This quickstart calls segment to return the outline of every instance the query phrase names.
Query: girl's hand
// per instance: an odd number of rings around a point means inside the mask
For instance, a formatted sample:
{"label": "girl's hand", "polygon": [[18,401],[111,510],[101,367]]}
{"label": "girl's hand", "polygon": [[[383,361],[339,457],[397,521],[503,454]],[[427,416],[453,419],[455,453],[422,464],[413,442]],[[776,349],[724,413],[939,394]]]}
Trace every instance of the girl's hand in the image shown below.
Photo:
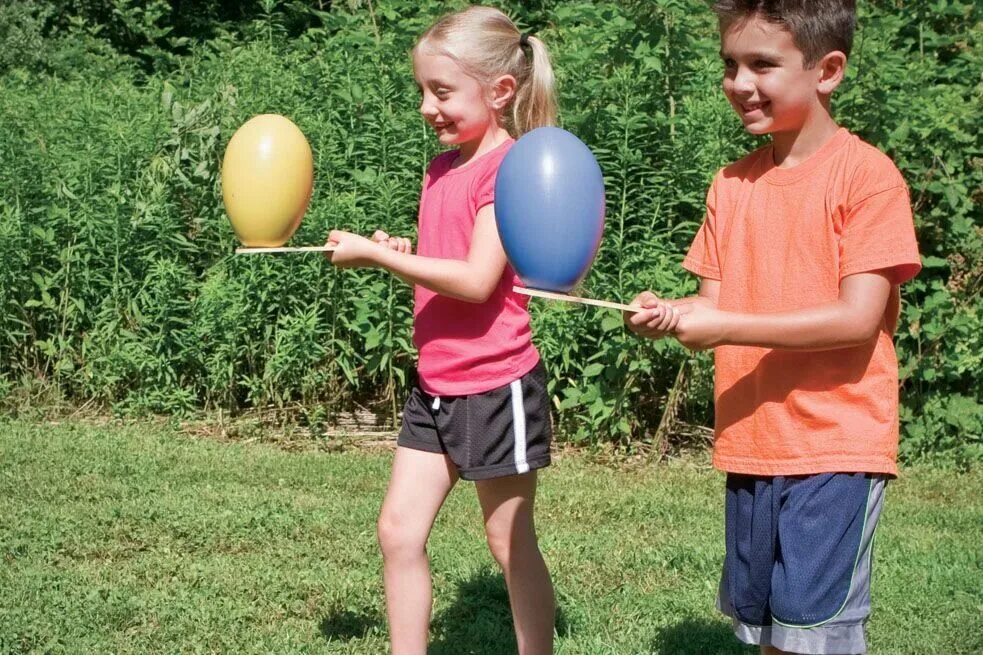
{"label": "girl's hand", "polygon": [[335,246],[335,250],[325,253],[333,264],[341,268],[356,267],[375,267],[378,263],[378,257],[382,248],[380,244],[361,236],[343,230],[332,230],[328,237],[328,245]]}
{"label": "girl's hand", "polygon": [[648,290],[639,294],[629,305],[644,307],[642,311],[633,313],[625,312],[624,319],[627,326],[634,333],[646,338],[657,339],[662,338],[675,330],[680,318],[679,312],[671,305],[661,300]]}
{"label": "girl's hand", "polygon": [[380,230],[376,230],[372,237],[372,241],[396,251],[408,254],[412,254],[413,250],[411,240],[407,238],[397,237],[393,237]]}

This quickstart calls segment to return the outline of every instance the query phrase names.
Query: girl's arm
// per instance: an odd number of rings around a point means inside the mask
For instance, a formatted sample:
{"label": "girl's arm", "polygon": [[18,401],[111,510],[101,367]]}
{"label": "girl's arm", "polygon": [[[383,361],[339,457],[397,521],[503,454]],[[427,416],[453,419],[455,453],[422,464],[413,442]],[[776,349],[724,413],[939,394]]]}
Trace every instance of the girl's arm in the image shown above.
{"label": "girl's arm", "polygon": [[475,220],[470,249],[466,260],[430,258],[399,251],[352,233],[336,230],[330,233],[328,242],[337,248],[330,254],[331,262],[340,267],[376,267],[385,268],[408,283],[423,286],[441,295],[473,303],[485,302],[500,282],[507,261],[497,230],[493,204],[487,204],[479,210]]}

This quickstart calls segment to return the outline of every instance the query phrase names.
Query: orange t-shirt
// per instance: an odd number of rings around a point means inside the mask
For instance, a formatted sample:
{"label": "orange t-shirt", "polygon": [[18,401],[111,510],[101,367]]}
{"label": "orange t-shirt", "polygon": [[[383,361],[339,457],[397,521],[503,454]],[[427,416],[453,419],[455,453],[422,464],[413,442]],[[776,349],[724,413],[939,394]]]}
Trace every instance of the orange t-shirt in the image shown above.
{"label": "orange t-shirt", "polygon": [[[907,187],[890,158],[842,128],[822,148],[798,166],[786,169],[775,167],[770,145],[719,171],[708,193],[706,217],[682,265],[701,277],[720,281],[719,310],[749,313],[784,312],[837,300],[842,278],[854,274],[884,269],[897,286],[917,275],[920,265]],[[767,476],[844,472],[869,472],[895,475],[898,438],[898,365],[892,337],[900,309],[896,285],[876,338],[861,346],[825,351],[800,351],[724,345],[715,350],[715,425],[714,466],[728,472]]]}

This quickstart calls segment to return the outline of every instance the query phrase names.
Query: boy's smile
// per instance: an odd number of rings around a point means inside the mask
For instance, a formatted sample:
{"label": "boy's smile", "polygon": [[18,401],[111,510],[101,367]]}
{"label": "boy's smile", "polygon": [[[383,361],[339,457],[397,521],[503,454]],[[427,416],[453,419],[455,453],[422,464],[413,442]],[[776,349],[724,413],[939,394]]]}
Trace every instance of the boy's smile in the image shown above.
{"label": "boy's smile", "polygon": [[823,106],[818,86],[822,78],[822,65],[805,68],[803,53],[795,44],[792,35],[780,25],[753,16],[745,20],[737,21],[723,27],[721,54],[724,64],[723,91],[749,132],[758,135],[799,131],[810,116]]}

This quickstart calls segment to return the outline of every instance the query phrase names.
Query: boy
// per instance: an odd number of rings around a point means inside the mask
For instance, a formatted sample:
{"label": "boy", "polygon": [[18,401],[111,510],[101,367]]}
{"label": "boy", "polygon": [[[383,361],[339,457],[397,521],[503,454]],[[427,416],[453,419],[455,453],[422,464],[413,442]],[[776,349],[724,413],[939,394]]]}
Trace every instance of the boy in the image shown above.
{"label": "boy", "polygon": [[715,466],[727,473],[725,505],[726,552],[717,607],[731,618],[739,640],[761,646],[761,653],[865,653],[864,623],[869,613],[871,545],[887,478],[895,476],[898,433],[898,371],[892,336],[899,313],[899,285],[918,273],[920,265],[906,184],[889,158],[837,125],[830,112],[830,96],[843,77],[856,20],[853,0],[730,0],[717,3],[724,67],[723,91],[749,133],[770,136],[770,143],[717,173],[708,193],[706,217],[682,265],[701,278],[699,296],[665,304],[646,291],[634,303],[647,309],[625,318],[632,331],[654,339],[670,333],[690,349],[715,348]]}

